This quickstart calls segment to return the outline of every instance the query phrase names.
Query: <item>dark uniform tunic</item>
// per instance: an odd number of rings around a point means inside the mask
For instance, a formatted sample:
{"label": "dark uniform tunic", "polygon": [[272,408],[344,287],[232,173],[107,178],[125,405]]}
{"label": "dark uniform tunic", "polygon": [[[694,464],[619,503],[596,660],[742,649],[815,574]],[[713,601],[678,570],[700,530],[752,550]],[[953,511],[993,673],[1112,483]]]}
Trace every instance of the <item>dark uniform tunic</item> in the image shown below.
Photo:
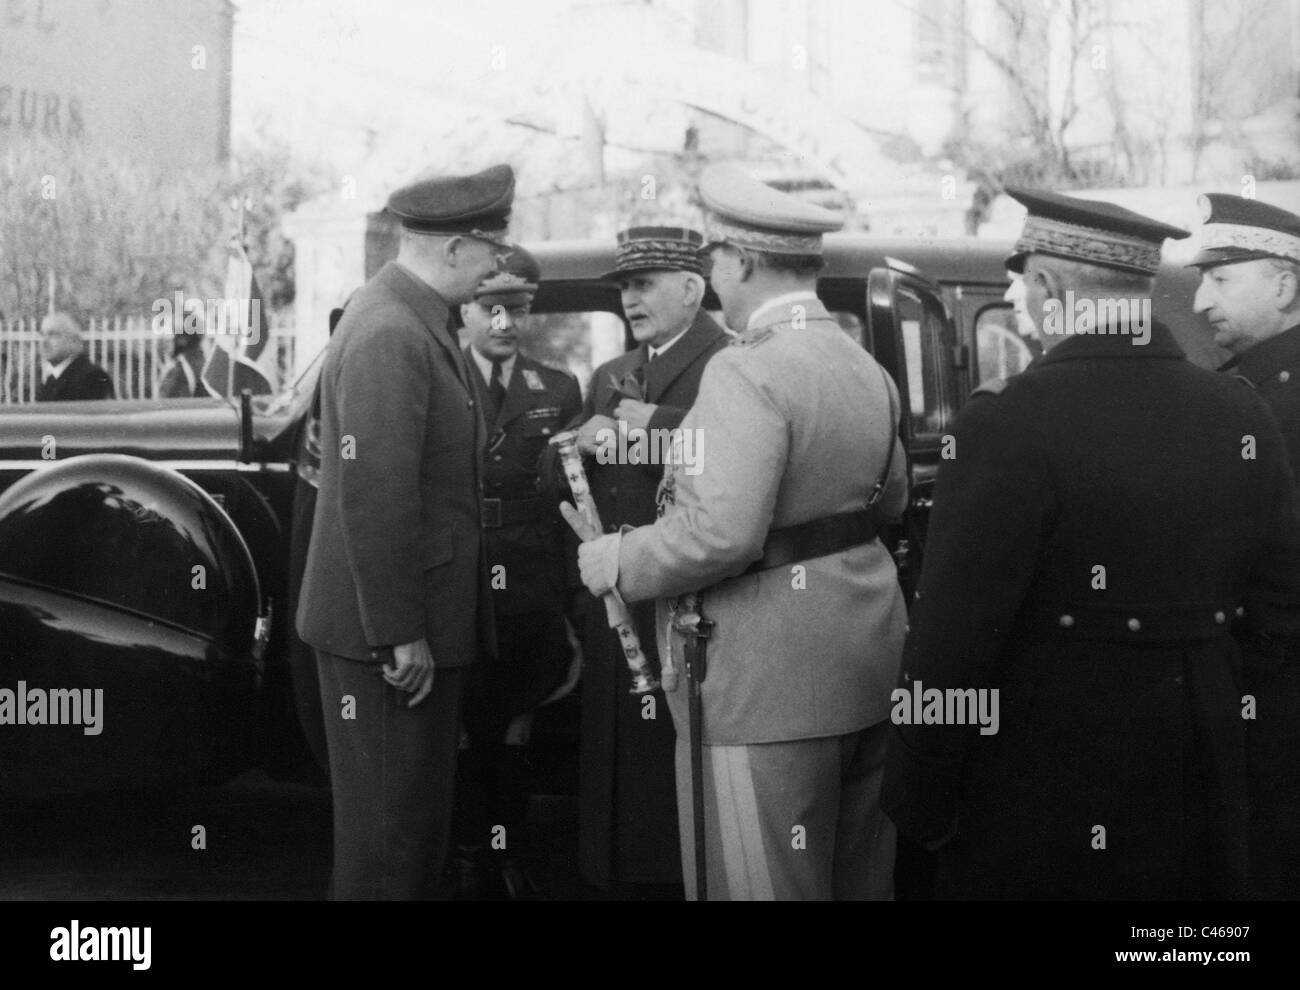
{"label": "dark uniform tunic", "polygon": [[[1300,899],[1300,665],[1284,661],[1276,650],[1250,649],[1246,653],[1246,690],[1256,697],[1258,708],[1256,720],[1247,723],[1247,747],[1252,816],[1250,895],[1257,898]],[[1293,471],[1300,466],[1300,325],[1262,342],[1225,367],[1252,382],[1279,422]]]}
{"label": "dark uniform tunic", "polygon": [[502,408],[498,408],[476,362],[466,349],[466,359],[488,423],[488,445],[484,462],[484,521],[488,563],[492,581],[499,661],[476,672],[467,688],[464,716],[468,730],[503,731],[513,717],[532,710],[562,682],[571,655],[564,625],[566,583],[562,522],[556,506],[541,496],[537,465],[551,438],[579,413],[582,400],[575,377],[517,354]]}
{"label": "dark uniform tunic", "polygon": [[1167,330],[1156,324],[1145,347],[1127,335],[1078,336],[1062,342],[999,390],[972,398],[954,428],[955,452],[938,476],[923,575],[904,655],[903,687],[999,689],[998,733],[983,736],[971,725],[897,725],[886,774],[884,806],[904,832],[924,842],[941,839],[956,821],[960,831],[939,853],[939,894],[951,897],[1155,898],[1244,896],[1247,859],[1247,815],[1240,651],[1230,631],[1237,611],[1279,633],[1293,625],[1300,542],[1294,485],[1279,431],[1263,402],[1247,385],[1188,364]]}
{"label": "dark uniform tunic", "polygon": [[[655,692],[655,719],[644,718],[643,698],[629,694],[631,681],[617,637],[609,627],[603,604],[593,601],[587,613],[583,677],[580,785],[580,863],[585,879],[602,885],[610,882],[676,884],[682,881],[674,773],[675,731],[661,690]],[[645,344],[597,368],[579,423],[597,414],[611,415],[624,396],[616,387],[629,376],[644,383],[645,401],[659,406],[648,428],[675,429],[693,403],[708,359],[728,345],[726,333],[701,309],[688,331],[667,351],[649,363]],[[601,464],[587,457],[586,468],[592,493],[607,533],[627,524],[638,526],[655,522],[656,492],[664,471],[662,465]],[[657,671],[654,602],[643,602],[631,607],[643,651]]]}

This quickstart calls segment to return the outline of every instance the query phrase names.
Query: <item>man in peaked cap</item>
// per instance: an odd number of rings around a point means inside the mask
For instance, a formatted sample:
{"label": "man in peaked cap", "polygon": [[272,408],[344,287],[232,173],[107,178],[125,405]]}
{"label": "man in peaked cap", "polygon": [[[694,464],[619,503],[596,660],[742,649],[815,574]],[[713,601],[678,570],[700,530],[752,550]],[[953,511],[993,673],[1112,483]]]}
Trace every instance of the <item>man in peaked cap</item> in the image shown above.
{"label": "man in peaked cap", "polygon": [[[656,489],[663,473],[661,458],[647,456],[619,460],[613,443],[598,455],[600,444],[624,431],[629,441],[677,428],[693,403],[706,366],[728,341],[723,331],[702,307],[705,285],[700,262],[701,233],[686,227],[663,224],[632,227],[618,232],[614,267],[605,277],[619,285],[623,310],[636,347],[595,369],[581,416],[569,426],[577,429],[592,492],[603,524],[610,531],[654,521]],[[659,691],[654,692],[653,710],[629,691],[629,676],[617,636],[609,627],[604,606],[588,597],[571,568],[585,648],[580,755],[580,866],[587,882],[634,897],[681,897],[673,759],[675,737]],[[642,646],[652,666],[659,661],[654,646],[654,607],[647,603],[632,608]]]}
{"label": "man in peaked cap", "polygon": [[[899,411],[897,391],[880,366],[841,329],[816,296],[823,233],[841,227],[841,216],[770,188],[733,166],[712,166],[701,175],[699,193],[708,214],[710,280],[737,340],[711,361],[693,408],[682,421],[682,448],[693,439],[700,460],[674,459],[665,474],[658,522],[582,545],[582,576],[593,594],[615,586],[629,602],[659,599],[656,621],[660,649],[682,670],[689,642],[675,626],[698,615],[713,623],[700,690],[705,861],[708,899],[890,898],[895,834],[878,805],[890,691],[896,675],[907,616],[892,557],[875,534],[886,518],[899,516],[907,499],[905,460],[896,436]],[[677,790],[684,876],[691,897],[697,897],[688,684],[667,696],[677,734]],[[884,494],[877,507],[867,509],[875,486]]]}
{"label": "man in peaked cap", "polygon": [[[459,311],[471,338],[465,353],[487,428],[484,480],[483,521],[495,616],[499,660],[474,667],[466,687],[462,716],[468,740],[458,773],[458,862],[465,896],[525,898],[536,893],[519,855],[528,796],[525,757],[531,713],[565,682],[573,655],[565,625],[566,589],[563,526],[553,499],[543,499],[539,485],[539,461],[551,438],[581,411],[581,394],[575,377],[537,362],[518,351],[541,275],[537,261],[528,250],[514,245],[500,273],[484,281]],[[491,831],[504,826],[505,836]]]}
{"label": "man in peaked cap", "polygon": [[485,431],[471,372],[449,327],[449,307],[468,301],[500,263],[514,186],[513,170],[503,164],[471,176],[444,177],[418,182],[391,195],[388,208],[402,223],[399,254],[352,297],[331,339],[321,375],[319,488],[297,618],[300,637],[316,650],[333,789],[335,854],[332,895],[337,899],[420,899],[437,894],[449,834],[462,685],[466,666],[495,649],[488,575],[481,531],[480,473]]}
{"label": "man in peaked cap", "polygon": [[1300,567],[1300,523],[1281,435],[1264,405],[1248,386],[1188,363],[1166,328],[1150,320],[1151,293],[1163,239],[1187,233],[1113,205],[1040,192],[1007,190],[1030,210],[1009,267],[1025,281],[1026,310],[1043,334],[1045,353],[1020,375],[979,387],[951,430],[953,457],[941,465],[893,718],[896,726],[886,773],[885,806],[903,833],[938,852],[938,893],[949,898],[1194,899],[1244,896],[1247,846],[1244,729],[1234,619],[1282,636],[1294,633]]}
{"label": "man in peaked cap", "polygon": [[[1251,381],[1281,426],[1293,471],[1300,466],[1300,216],[1257,200],[1222,194],[1209,194],[1201,198],[1204,222],[1199,253],[1191,264],[1201,270],[1201,281],[1193,308],[1212,324],[1216,342],[1234,354],[1224,368]],[[1246,655],[1246,691],[1256,697],[1257,711],[1246,727],[1252,819],[1250,892],[1252,897],[1300,899],[1300,671],[1294,663],[1281,661],[1274,650],[1249,649]]]}

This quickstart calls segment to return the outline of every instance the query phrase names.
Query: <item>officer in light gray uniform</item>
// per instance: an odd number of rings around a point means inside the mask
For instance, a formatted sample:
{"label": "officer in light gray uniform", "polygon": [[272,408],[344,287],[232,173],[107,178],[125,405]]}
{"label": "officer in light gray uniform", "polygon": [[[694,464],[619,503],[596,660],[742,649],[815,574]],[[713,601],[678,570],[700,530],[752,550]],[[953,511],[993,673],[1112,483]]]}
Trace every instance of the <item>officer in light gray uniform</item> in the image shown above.
{"label": "officer in light gray uniform", "polygon": [[[708,212],[710,281],[738,338],[707,366],[695,405],[682,422],[678,455],[665,472],[658,522],[582,545],[580,559],[584,581],[595,595],[615,586],[628,601],[658,599],[659,650],[681,668],[686,638],[667,623],[692,604],[714,625],[702,685],[703,803],[709,899],[889,898],[892,894],[895,831],[878,806],[891,695],[904,638],[906,614],[893,560],[876,533],[887,517],[900,515],[906,503],[905,459],[896,435],[898,400],[895,386],[875,360],[844,333],[816,296],[823,233],[841,227],[841,216],[770,188],[733,166],[713,166],[701,176],[699,194]],[[677,775],[684,876],[690,896],[696,895],[687,693],[684,685],[667,696],[677,732]],[[877,484],[883,497],[867,508]],[[690,604],[678,596],[700,592]]]}

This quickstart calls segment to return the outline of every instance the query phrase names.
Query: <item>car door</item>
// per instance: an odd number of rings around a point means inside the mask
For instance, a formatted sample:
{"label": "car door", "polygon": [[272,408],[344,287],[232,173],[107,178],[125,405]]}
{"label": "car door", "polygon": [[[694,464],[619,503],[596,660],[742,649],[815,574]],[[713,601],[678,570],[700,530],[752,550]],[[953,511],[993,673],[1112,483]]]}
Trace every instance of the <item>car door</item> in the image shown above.
{"label": "car door", "polygon": [[969,355],[944,304],[939,286],[917,269],[894,259],[886,259],[886,266],[870,270],[867,280],[867,339],[874,355],[895,378],[901,402],[899,429],[909,457],[912,487],[910,502],[903,524],[889,535],[905,594],[910,602],[918,578],[935,474],[942,459],[951,449],[950,429],[969,386]]}

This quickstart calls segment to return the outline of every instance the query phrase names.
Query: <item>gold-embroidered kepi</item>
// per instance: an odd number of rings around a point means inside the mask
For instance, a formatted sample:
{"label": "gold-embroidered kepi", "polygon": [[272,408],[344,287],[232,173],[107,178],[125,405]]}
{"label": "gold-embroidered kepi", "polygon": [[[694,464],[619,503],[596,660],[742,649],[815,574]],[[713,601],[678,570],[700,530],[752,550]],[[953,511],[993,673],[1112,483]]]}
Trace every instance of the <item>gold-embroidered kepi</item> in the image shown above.
{"label": "gold-embroidered kepi", "polygon": [[1162,242],[1167,238],[1180,239],[1190,236],[1188,231],[1166,224],[1111,203],[1080,199],[1059,194],[1007,187],[1006,192],[1029,209],[1023,230],[1006,265],[1011,272],[1022,273],[1027,254],[1039,253],[1145,275],[1154,275],[1160,266]]}
{"label": "gold-embroidered kepi", "polygon": [[698,254],[704,239],[699,232],[686,226],[644,225],[618,231],[614,269],[601,277],[608,281],[617,281],[627,274],[649,271],[684,271],[702,275],[702,265]]}

